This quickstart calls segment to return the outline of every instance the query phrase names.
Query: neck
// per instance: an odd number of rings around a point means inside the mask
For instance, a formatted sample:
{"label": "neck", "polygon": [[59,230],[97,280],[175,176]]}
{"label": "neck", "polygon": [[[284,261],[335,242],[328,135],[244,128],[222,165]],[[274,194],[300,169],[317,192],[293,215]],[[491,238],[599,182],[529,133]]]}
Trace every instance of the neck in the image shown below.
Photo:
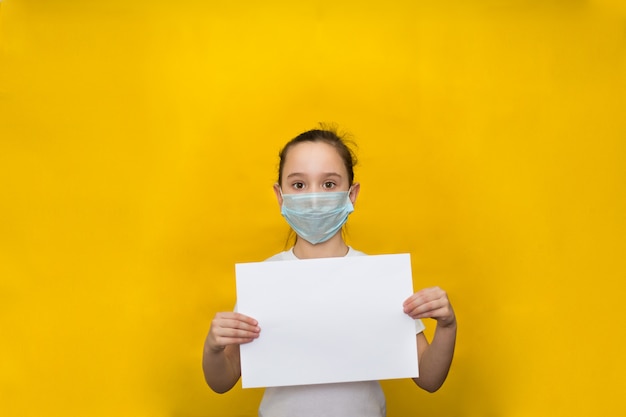
{"label": "neck", "polygon": [[293,249],[294,254],[297,258],[302,259],[329,258],[327,257],[342,257],[346,255],[348,251],[348,247],[341,236],[341,230],[331,238],[325,242],[314,245],[303,239],[297,238],[296,242]]}

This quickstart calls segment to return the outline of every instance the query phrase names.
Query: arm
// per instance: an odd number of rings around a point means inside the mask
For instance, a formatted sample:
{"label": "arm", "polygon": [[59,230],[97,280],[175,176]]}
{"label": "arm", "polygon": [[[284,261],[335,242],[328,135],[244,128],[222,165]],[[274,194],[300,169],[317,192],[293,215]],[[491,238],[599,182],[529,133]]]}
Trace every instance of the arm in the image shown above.
{"label": "arm", "polygon": [[205,380],[212,390],[219,393],[227,392],[236,384],[241,374],[240,355],[239,345],[243,343],[249,343],[259,336],[260,329],[256,320],[239,313],[230,312],[226,313],[217,313],[213,321],[204,345],[203,358],[203,369]]}
{"label": "arm", "polygon": [[422,333],[416,334],[420,377],[413,379],[418,386],[429,392],[435,392],[442,386],[448,374],[453,357],[456,338],[457,324],[454,312],[445,292],[439,288],[435,287],[419,291],[407,299],[404,304],[404,311],[414,319],[431,318],[437,320],[437,327],[431,345]]}

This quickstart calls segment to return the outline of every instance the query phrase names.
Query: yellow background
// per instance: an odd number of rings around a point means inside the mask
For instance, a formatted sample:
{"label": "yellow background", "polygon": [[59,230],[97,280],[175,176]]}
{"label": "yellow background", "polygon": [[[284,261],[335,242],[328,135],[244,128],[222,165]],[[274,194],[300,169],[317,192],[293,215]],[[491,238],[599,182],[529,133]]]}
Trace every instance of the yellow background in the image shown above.
{"label": "yellow background", "polygon": [[0,5],[0,410],[2,416],[254,416],[262,391],[237,388],[222,396],[212,393],[203,381],[200,364],[203,341],[214,313],[234,306],[234,262],[259,261],[283,249],[288,232],[271,189],[276,177],[277,151],[287,140],[321,122],[333,122],[353,134],[359,146],[361,194],[348,228],[350,244],[371,254],[411,252],[416,288],[439,284],[448,291],[459,318],[457,354],[447,384],[434,396],[418,390],[408,381],[385,381],[390,416],[624,416],[624,314],[626,231],[626,7],[623,1],[490,0],[423,2],[393,0],[384,2],[342,1],[267,2],[4,0]]}

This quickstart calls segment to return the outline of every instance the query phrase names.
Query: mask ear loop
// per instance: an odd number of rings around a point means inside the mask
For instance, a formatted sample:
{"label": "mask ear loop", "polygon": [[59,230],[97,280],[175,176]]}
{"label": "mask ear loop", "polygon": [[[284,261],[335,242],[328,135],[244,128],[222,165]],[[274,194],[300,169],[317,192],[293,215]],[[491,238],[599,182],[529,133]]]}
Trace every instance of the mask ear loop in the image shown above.
{"label": "mask ear loop", "polygon": [[281,198],[285,198],[284,197],[282,190],[282,187],[277,183],[273,184],[278,187]]}

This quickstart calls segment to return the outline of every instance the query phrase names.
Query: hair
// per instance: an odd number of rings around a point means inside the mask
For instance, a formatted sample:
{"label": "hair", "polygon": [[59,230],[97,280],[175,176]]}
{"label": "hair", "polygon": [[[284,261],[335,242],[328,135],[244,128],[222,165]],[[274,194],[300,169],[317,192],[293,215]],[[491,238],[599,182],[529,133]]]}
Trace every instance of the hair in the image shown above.
{"label": "hair", "polygon": [[354,168],[357,164],[357,158],[352,148],[356,148],[356,144],[348,138],[348,134],[339,134],[335,128],[323,125],[320,125],[320,129],[315,129],[304,132],[292,139],[280,150],[279,155],[280,160],[278,170],[278,184],[282,186],[282,173],[287,155],[290,148],[300,143],[307,142],[320,142],[325,143],[334,147],[343,161],[348,174],[349,185],[351,186],[354,181]]}

